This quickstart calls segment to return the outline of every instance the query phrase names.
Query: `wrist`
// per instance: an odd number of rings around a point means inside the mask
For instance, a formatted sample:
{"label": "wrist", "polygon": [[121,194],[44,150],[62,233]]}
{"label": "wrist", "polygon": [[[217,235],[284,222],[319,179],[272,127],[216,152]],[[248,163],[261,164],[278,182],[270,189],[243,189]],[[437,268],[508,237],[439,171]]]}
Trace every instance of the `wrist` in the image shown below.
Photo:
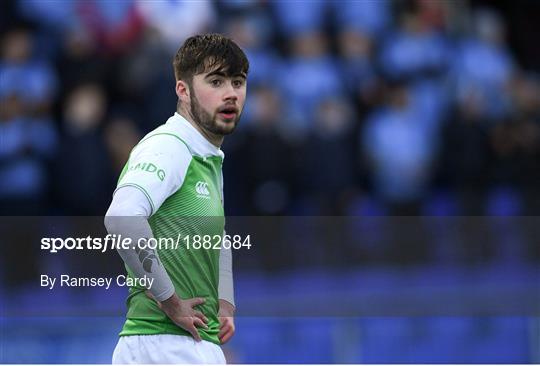
{"label": "wrist", "polygon": [[223,299],[219,299],[220,311],[219,311],[222,316],[227,316],[231,317],[234,316],[235,310],[235,306],[228,301]]}
{"label": "wrist", "polygon": [[180,305],[181,300],[180,299],[176,294],[177,293],[172,293],[174,294],[165,300],[161,301],[161,306],[167,308],[172,308]]}

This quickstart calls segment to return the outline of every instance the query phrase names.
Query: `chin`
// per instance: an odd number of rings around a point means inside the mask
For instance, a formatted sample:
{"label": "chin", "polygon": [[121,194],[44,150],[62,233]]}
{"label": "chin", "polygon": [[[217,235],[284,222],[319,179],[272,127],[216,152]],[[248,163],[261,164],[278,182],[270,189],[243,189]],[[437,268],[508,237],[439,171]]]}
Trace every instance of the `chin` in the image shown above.
{"label": "chin", "polygon": [[237,125],[237,121],[229,122],[218,121],[215,126],[218,133],[222,135],[228,135],[232,133],[235,129]]}
{"label": "chin", "polygon": [[235,126],[234,126],[230,128],[228,128],[220,129],[220,134],[223,135],[228,135],[233,133],[235,129]]}

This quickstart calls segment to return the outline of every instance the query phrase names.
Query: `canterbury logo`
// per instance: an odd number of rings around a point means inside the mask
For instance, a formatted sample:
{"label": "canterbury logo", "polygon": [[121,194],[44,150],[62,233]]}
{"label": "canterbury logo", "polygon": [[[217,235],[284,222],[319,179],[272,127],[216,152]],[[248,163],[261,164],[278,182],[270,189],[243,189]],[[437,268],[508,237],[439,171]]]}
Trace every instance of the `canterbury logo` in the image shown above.
{"label": "canterbury logo", "polygon": [[195,186],[195,189],[197,193],[197,196],[203,198],[210,198],[210,193],[208,187],[208,183],[207,183],[203,181],[198,181]]}

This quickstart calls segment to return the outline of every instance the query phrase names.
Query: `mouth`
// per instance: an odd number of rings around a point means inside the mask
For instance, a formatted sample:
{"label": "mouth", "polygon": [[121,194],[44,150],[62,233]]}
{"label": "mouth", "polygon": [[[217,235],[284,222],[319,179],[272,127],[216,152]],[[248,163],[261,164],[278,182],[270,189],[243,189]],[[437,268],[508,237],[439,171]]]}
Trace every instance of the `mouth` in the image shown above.
{"label": "mouth", "polygon": [[231,106],[229,107],[225,107],[221,108],[218,110],[218,114],[224,119],[226,120],[230,120],[234,119],[237,115],[238,113],[238,109],[235,107]]}

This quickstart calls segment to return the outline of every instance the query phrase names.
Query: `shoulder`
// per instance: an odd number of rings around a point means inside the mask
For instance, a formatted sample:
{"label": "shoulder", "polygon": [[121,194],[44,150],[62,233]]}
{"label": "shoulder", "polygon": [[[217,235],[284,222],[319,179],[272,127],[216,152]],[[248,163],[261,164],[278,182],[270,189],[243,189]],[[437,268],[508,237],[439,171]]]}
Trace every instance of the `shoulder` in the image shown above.
{"label": "shoulder", "polygon": [[171,128],[168,124],[165,124],[160,126],[143,137],[139,143],[133,148],[131,157],[141,155],[148,155],[165,156],[188,159],[191,159],[192,154],[188,144],[175,129]]}
{"label": "shoulder", "polygon": [[164,125],[149,133],[133,149],[126,165],[119,179],[117,190],[125,186],[132,186],[142,191],[147,197],[151,207],[151,214],[155,213],[166,199],[170,196],[182,185],[192,160],[192,155],[187,145],[168,128]]}

